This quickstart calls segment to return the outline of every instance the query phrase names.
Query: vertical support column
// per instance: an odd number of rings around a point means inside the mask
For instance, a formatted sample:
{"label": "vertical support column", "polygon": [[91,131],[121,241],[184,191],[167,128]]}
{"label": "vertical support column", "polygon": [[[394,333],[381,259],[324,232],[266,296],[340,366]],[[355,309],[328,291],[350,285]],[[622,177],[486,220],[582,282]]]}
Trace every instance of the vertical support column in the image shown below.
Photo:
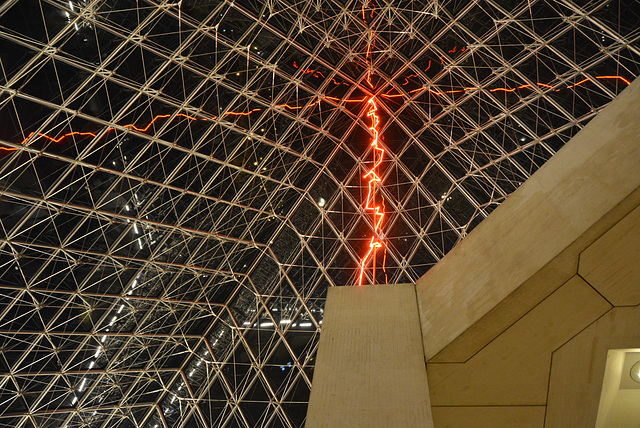
{"label": "vertical support column", "polygon": [[326,428],[347,427],[351,428],[432,427],[431,411],[415,286],[410,284],[396,285],[372,285],[357,287],[330,287],[328,293],[305,428]]}

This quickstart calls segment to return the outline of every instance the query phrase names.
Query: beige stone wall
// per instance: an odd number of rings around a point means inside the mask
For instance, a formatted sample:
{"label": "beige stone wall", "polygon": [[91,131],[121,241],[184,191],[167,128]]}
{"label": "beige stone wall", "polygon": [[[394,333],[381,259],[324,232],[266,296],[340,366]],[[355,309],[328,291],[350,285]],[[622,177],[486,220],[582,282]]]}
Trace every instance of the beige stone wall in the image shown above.
{"label": "beige stone wall", "polygon": [[438,428],[462,427],[594,427],[608,349],[640,347],[640,250],[640,81],[636,81],[524,185],[417,284],[426,353],[434,426]]}
{"label": "beige stone wall", "polygon": [[426,371],[414,285],[391,285],[387,286],[337,287],[329,289],[325,308],[322,334],[320,339],[306,424],[306,428],[375,428],[404,427],[427,428],[432,426],[428,392]]}
{"label": "beige stone wall", "polygon": [[[571,265],[578,262],[574,254],[569,255],[566,267],[563,262],[549,267],[556,257],[570,247],[640,186],[640,78],[629,86],[548,162],[503,203],[464,240],[417,282],[424,344],[427,355],[431,359],[466,330],[471,327],[523,284],[546,267],[549,275],[554,276],[554,285],[535,292],[542,297],[570,278],[575,271]],[[515,296],[513,300],[523,299],[527,302],[513,302],[512,315],[505,326],[519,318],[529,309],[532,302],[527,296]],[[475,341],[477,346],[484,346],[491,337],[476,329],[479,336]],[[555,281],[555,269],[562,275],[561,281]]]}

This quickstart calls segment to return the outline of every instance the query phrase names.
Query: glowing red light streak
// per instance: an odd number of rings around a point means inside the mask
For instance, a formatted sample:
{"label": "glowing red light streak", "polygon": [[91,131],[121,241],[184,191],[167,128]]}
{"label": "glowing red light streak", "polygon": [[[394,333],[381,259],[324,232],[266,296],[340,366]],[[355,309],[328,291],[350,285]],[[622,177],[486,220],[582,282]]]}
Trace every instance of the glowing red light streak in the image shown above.
{"label": "glowing red light streak", "polygon": [[[367,47],[365,59],[367,68],[367,75],[366,80],[369,86],[373,89],[373,85],[371,79],[372,66],[370,61],[371,53],[371,49],[374,43],[374,39],[373,28],[370,27],[368,37],[367,43]],[[365,15],[365,5],[368,5],[370,0],[365,0],[363,3],[363,10],[362,8],[364,22],[367,23]],[[373,18],[375,9],[375,5],[373,5],[373,9],[371,11],[371,18]]]}
{"label": "glowing red light streak", "polygon": [[[361,98],[349,99],[345,99],[342,101],[347,102],[361,102],[366,101],[367,98],[365,97]],[[325,94],[324,98],[327,99],[329,99],[335,101],[341,101],[341,98],[330,96],[326,96]]]}
{"label": "glowing red light streak", "polygon": [[418,77],[418,75],[416,74],[412,74],[410,75],[405,77],[405,83],[402,84],[402,86],[404,86],[408,84],[409,83],[409,79],[412,77]]}
{"label": "glowing red light streak", "polygon": [[[133,123],[122,125],[123,128],[130,128],[140,132],[147,132],[157,120],[173,117],[176,118],[181,117],[193,121],[211,121],[226,116],[248,116],[256,112],[262,111],[262,108],[255,108],[248,111],[228,111],[219,116],[213,116],[209,118],[198,118],[181,113],[173,115],[167,114],[156,115],[148,124],[142,127],[137,126]],[[62,135],[56,138],[44,133],[37,133],[38,138],[46,139],[54,143],[60,143],[66,139],[73,136],[90,136],[95,138],[98,134],[91,132],[84,132],[74,131]],[[291,106],[287,104],[274,105],[275,108],[285,108],[294,111],[304,108],[306,106]],[[0,147],[0,151],[11,152],[18,150],[18,148],[12,147]],[[35,132],[31,132],[26,138],[19,143],[22,146],[36,134]],[[344,102],[363,102],[365,98],[360,99],[346,100]],[[116,130],[116,127],[108,127],[105,132],[108,133]],[[319,103],[320,99],[306,105],[311,106]],[[340,98],[330,97],[325,97],[339,102]]]}
{"label": "glowing red light streak", "polygon": [[367,76],[366,80],[369,86],[373,88],[373,85],[371,79],[371,73],[372,69],[369,58],[370,58],[371,54],[371,49],[374,42],[374,39],[373,32],[370,28],[369,33],[369,39],[367,45],[366,57],[367,69]]}
{"label": "glowing red light streak", "polygon": [[[191,121],[211,121],[226,116],[248,116],[263,109],[259,108],[255,108],[249,111],[229,111],[219,116],[213,116],[210,118],[198,118],[180,113],[173,115],[169,114],[157,115],[145,126],[139,127],[134,124],[126,124],[121,127],[125,128],[130,128],[140,132],[147,132],[156,121],[172,117],[176,118],[181,117]],[[90,132],[82,132],[74,131],[62,135],[58,137],[53,137],[44,133],[38,133],[36,137],[46,139],[54,143],[59,143],[68,138],[75,136],[87,136],[96,137],[97,134]],[[462,89],[454,90],[442,91],[422,86],[407,92],[410,94],[423,91],[427,91],[435,95],[440,95],[458,93],[481,89],[476,87],[466,87]],[[514,92],[519,89],[533,88],[535,85],[526,84],[513,88],[508,88],[504,87],[489,89],[488,92]],[[631,85],[631,81],[621,76],[615,75],[605,75],[601,76],[594,76],[595,79],[602,80],[618,80],[627,85]],[[323,96],[327,99],[338,102],[342,101],[346,103],[359,103],[367,100],[367,97],[341,100],[341,98],[329,96]],[[554,90],[557,92],[563,89],[569,89],[586,84],[592,80],[586,78],[572,85]],[[275,108],[285,108],[293,111],[304,108],[304,106],[291,106],[287,104],[274,105]],[[380,95],[386,98],[393,98],[404,97],[404,94],[392,94],[386,93]],[[18,150],[18,148],[12,147],[0,147],[0,152],[12,152]],[[18,144],[25,145],[36,133],[32,131],[26,138]],[[536,85],[543,88],[552,89],[553,86],[545,83],[537,82]],[[111,127],[106,129],[106,132],[115,131],[117,128]],[[308,106],[318,104],[319,100],[309,104]],[[431,67],[431,61],[429,61],[429,65],[425,71]],[[294,67],[298,67],[294,61]],[[407,77],[415,77],[413,74]],[[370,80],[370,73],[368,77]]]}
{"label": "glowing red light streak", "polygon": [[364,275],[364,271],[370,258],[373,258],[374,284],[375,282],[375,253],[377,249],[384,246],[379,238],[380,229],[384,216],[384,211],[382,211],[380,206],[375,204],[375,192],[377,184],[382,183],[377,170],[384,158],[384,150],[378,146],[379,130],[378,132],[379,118],[376,113],[377,107],[374,96],[368,100],[369,108],[367,115],[372,121],[369,129],[373,136],[371,144],[373,148],[374,166],[362,177],[369,178],[368,187],[368,192],[364,209],[373,211],[374,225],[374,233],[369,242],[369,248],[361,263],[358,285],[362,285]]}
{"label": "glowing red light streak", "polygon": [[373,41],[373,33],[371,29],[369,31],[369,37],[367,46],[366,57],[368,63],[368,59],[371,55],[371,48]]}
{"label": "glowing red light streak", "polygon": [[[153,118],[145,127],[141,128],[137,127],[133,124],[127,124],[122,127],[126,128],[131,128],[137,131],[142,132],[146,132],[157,120],[171,117],[171,114],[165,114],[163,115],[158,115]],[[193,121],[198,120],[197,118],[193,117],[180,113],[175,115],[175,117],[183,117]],[[108,132],[116,128],[110,128],[106,131]]]}
{"label": "glowing red light streak", "polygon": [[[304,69],[301,71],[305,74],[310,74],[317,78],[321,77],[326,79],[326,76],[321,72],[317,70],[311,69]],[[350,86],[348,83],[344,82],[339,82],[334,79],[336,78],[330,78],[329,80],[336,85],[341,85]],[[294,61],[293,60],[293,65],[295,69],[299,68],[298,64]]]}
{"label": "glowing red light streak", "polygon": [[[66,138],[75,135],[84,136],[88,135],[94,137],[96,136],[96,134],[89,132],[72,132],[63,135],[57,138],[52,137],[46,134],[40,133],[39,132],[38,136],[49,140],[55,143],[59,143]],[[31,136],[34,134],[33,132],[29,135]],[[23,141],[21,144],[25,143]]]}
{"label": "glowing red light streak", "polygon": [[[467,91],[481,90],[483,88],[475,87],[465,87],[460,89],[448,90],[444,91],[430,88],[430,87],[424,86],[408,91],[410,95],[418,92],[427,91],[435,95],[463,93]],[[487,89],[486,90],[490,92],[504,92],[511,93],[521,89],[533,88],[537,86],[550,89],[554,86],[544,83],[538,82],[534,85],[528,84],[521,85],[513,88],[502,87]],[[619,80],[628,85],[632,84],[629,80],[621,76],[611,75],[613,76],[595,76],[595,78],[603,80],[607,79],[614,80]],[[555,92],[580,86],[592,81],[588,78],[563,88],[555,89]],[[380,95],[386,98],[394,98],[403,97],[405,94],[394,94],[384,93]],[[413,77],[416,75],[411,75],[407,77]],[[401,85],[406,85],[407,82]]]}
{"label": "glowing red light streak", "polygon": [[[630,81],[620,76],[595,76],[596,79],[617,79],[622,81],[628,85],[630,85]],[[582,85],[590,81],[589,77],[584,79],[572,85],[567,86],[565,89],[570,89],[570,88]],[[560,89],[556,89],[556,92],[561,90],[562,88]]]}
{"label": "glowing red light streak", "polygon": [[630,85],[631,83],[632,82],[622,76],[612,75],[610,76],[595,76],[596,79],[617,79],[623,81],[626,85]]}
{"label": "glowing red light streak", "polygon": [[[235,116],[248,116],[255,112],[263,110],[260,108],[255,108],[250,111],[246,112],[238,112],[230,111],[225,113],[224,115]],[[282,105],[280,106],[275,106],[278,107],[289,107],[286,105]],[[205,119],[204,119],[202,120],[207,120]]]}
{"label": "glowing red light streak", "polygon": [[371,2],[371,7],[372,7],[370,15],[371,18],[375,17],[374,16],[375,8],[376,10],[375,4],[373,1],[365,0],[362,5],[362,18],[365,23],[367,22],[366,19],[366,14],[365,9]]}

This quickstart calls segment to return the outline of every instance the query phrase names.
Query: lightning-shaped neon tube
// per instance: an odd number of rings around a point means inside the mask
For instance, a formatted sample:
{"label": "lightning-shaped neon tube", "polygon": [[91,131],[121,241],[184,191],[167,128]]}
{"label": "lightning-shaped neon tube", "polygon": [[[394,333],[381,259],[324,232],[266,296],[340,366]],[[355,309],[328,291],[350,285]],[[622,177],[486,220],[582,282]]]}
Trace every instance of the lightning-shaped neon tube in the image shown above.
{"label": "lightning-shaped neon tube", "polygon": [[371,118],[371,125],[369,128],[373,136],[371,144],[373,149],[374,165],[363,177],[369,179],[368,188],[368,192],[365,204],[365,209],[373,211],[374,228],[374,232],[369,242],[369,247],[366,254],[363,258],[361,264],[358,285],[362,285],[363,282],[364,272],[370,258],[373,258],[374,284],[375,282],[375,252],[383,245],[379,237],[381,225],[384,217],[384,213],[379,205],[376,205],[375,198],[375,192],[377,184],[381,182],[377,168],[383,161],[385,151],[378,146],[379,131],[378,130],[379,118],[376,113],[377,107],[374,96],[368,100],[369,106],[369,110],[367,116]]}

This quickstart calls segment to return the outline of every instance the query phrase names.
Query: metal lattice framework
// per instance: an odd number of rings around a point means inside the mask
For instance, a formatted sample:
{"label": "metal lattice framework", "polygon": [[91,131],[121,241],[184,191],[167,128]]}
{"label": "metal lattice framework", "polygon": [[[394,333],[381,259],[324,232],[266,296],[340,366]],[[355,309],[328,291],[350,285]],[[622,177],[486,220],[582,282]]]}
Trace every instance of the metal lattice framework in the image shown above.
{"label": "metal lattice framework", "polygon": [[373,164],[366,100],[376,97],[380,119],[380,145],[386,150],[378,196],[385,213],[375,279],[368,270],[366,282],[399,283],[417,280],[563,145],[640,73],[640,4],[636,1],[525,0],[443,1],[147,0],[4,0],[0,10],[0,427],[303,427],[327,286],[355,284],[374,224],[363,204],[368,187],[363,175]]}

